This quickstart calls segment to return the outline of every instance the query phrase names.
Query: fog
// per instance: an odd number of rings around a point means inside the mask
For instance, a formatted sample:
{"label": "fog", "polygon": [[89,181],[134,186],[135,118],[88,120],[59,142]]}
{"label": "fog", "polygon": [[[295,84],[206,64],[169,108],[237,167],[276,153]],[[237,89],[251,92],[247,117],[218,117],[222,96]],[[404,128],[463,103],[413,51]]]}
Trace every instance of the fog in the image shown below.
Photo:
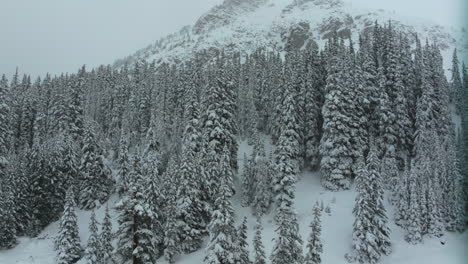
{"label": "fog", "polygon": [[[21,73],[29,73],[34,76],[43,75],[48,72],[55,74],[63,72],[73,72],[85,63],[89,67],[111,63],[116,59],[124,57],[152,43],[160,37],[178,30],[185,25],[193,24],[200,15],[223,0],[72,0],[0,0],[0,72],[10,77],[18,66]],[[389,9],[407,16],[423,17],[444,25],[458,25],[463,17],[461,5],[463,0],[344,0],[360,6]]]}

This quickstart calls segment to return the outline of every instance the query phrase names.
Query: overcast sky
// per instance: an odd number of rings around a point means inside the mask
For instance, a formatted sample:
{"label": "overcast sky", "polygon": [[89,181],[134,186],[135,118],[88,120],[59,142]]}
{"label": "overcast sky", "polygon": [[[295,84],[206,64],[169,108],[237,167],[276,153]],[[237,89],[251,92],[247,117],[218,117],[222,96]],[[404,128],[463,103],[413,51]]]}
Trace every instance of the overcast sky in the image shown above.
{"label": "overcast sky", "polygon": [[[222,0],[0,0],[0,73],[5,73],[10,77],[18,65],[21,73],[27,72],[35,76],[50,72],[56,74],[63,72],[73,72],[85,63],[91,67],[110,63],[152,43],[160,37],[178,30],[185,25],[193,24],[200,15],[207,11],[210,7],[222,2]],[[392,10],[405,15],[417,14],[417,16],[428,18],[445,25],[454,25],[462,15],[460,4],[465,0],[344,0],[358,5]]]}

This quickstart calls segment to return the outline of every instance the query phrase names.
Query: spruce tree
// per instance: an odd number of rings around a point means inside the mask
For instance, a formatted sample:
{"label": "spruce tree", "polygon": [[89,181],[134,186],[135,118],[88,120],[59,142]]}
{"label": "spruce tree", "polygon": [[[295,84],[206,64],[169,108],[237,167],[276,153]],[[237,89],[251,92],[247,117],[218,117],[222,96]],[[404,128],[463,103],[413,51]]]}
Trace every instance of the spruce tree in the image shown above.
{"label": "spruce tree", "polygon": [[15,206],[15,199],[12,187],[5,178],[0,178],[0,234],[0,249],[8,249],[13,248],[17,243],[16,236],[15,215],[16,217]]}
{"label": "spruce tree", "polygon": [[105,215],[102,224],[101,228],[101,232],[99,235],[99,254],[98,258],[101,262],[103,264],[108,264],[112,263],[113,257],[112,253],[114,249],[112,242],[113,238],[112,226],[111,217],[109,213],[109,209],[107,205],[106,206]]}
{"label": "spruce tree", "polygon": [[422,227],[421,218],[421,213],[420,204],[421,202],[418,198],[418,183],[416,175],[418,168],[413,165],[411,169],[410,176],[408,180],[409,186],[409,201],[408,216],[406,220],[406,226],[407,232],[405,236],[405,240],[412,244],[416,244],[422,241],[422,232],[421,225]]}
{"label": "spruce tree", "polygon": [[94,133],[88,128],[85,133],[82,151],[82,157],[80,166],[80,170],[82,174],[81,181],[79,200],[80,207],[83,209],[92,209],[96,207],[96,199],[103,203],[108,199],[113,183],[110,177],[110,171],[104,163],[102,156],[102,148],[97,144]]}
{"label": "spruce tree", "polygon": [[2,175],[8,164],[7,159],[7,155],[9,147],[9,139],[11,134],[10,121],[9,123],[10,113],[10,104],[8,96],[8,82],[5,76],[6,75],[2,75],[2,79],[0,81],[0,139],[0,172],[0,178],[4,178],[6,175]]}
{"label": "spruce tree", "polygon": [[321,255],[323,252],[323,245],[321,239],[321,211],[320,207],[318,203],[315,203],[313,210],[313,220],[310,225],[311,231],[308,242],[307,247],[307,252],[304,260],[304,264],[317,264],[321,263]]}
{"label": "spruce tree", "polygon": [[267,158],[264,152],[257,157],[255,165],[256,176],[256,180],[254,196],[252,207],[253,207],[255,215],[260,216],[267,213],[270,208],[273,201],[274,196],[273,185],[272,183],[275,172],[275,167],[274,162],[271,158]]}
{"label": "spruce tree", "polygon": [[77,219],[75,211],[75,207],[76,207],[74,194],[71,187],[70,187],[67,192],[65,205],[63,213],[61,217],[60,222],[59,234],[55,241],[56,245],[57,255],[57,263],[62,264],[67,264],[74,263],[80,259],[83,251],[80,242],[79,232],[77,224]]}
{"label": "spruce tree", "polygon": [[351,134],[352,126],[349,122],[352,120],[351,116],[353,109],[346,109],[347,104],[350,106],[354,104],[348,101],[353,97],[348,94],[351,88],[347,89],[346,86],[352,84],[348,82],[350,76],[346,76],[349,72],[349,68],[340,65],[346,64],[345,59],[337,57],[330,62],[329,73],[327,80],[326,92],[324,104],[322,109],[323,121],[323,134],[320,145],[322,181],[322,185],[326,188],[330,190],[348,189],[350,187],[352,174],[353,152],[351,144]]}
{"label": "spruce tree", "polygon": [[141,161],[139,156],[135,155],[132,161],[131,183],[128,195],[123,198],[115,207],[119,212],[119,225],[117,247],[115,251],[118,263],[155,263],[157,256],[157,247],[155,237],[162,234],[153,234],[152,221],[154,213],[148,203],[144,191],[144,186],[145,182],[142,173]]}
{"label": "spruce tree", "polygon": [[453,101],[455,104],[457,112],[460,113],[463,107],[463,100],[462,102],[463,94],[463,86],[461,77],[460,72],[459,62],[457,53],[457,49],[455,49],[453,53],[452,61],[451,78],[451,97]]}
{"label": "spruce tree", "polygon": [[236,257],[235,255],[236,260],[235,264],[250,264],[251,262],[249,258],[249,254],[247,238],[247,217],[244,217],[243,221],[237,230],[236,241]]}
{"label": "spruce tree", "polygon": [[89,227],[89,236],[87,244],[85,251],[85,255],[86,263],[89,264],[94,264],[101,263],[101,259],[99,257],[102,255],[100,251],[101,249],[99,244],[100,242],[98,236],[98,229],[96,217],[94,210],[91,215],[91,217]]}
{"label": "spruce tree", "polygon": [[128,143],[124,134],[122,137],[119,144],[119,148],[118,163],[119,169],[117,174],[118,184],[116,189],[117,189],[118,194],[122,197],[128,190],[129,186],[129,182],[130,164],[128,153]]}
{"label": "spruce tree", "polygon": [[266,258],[265,251],[262,240],[262,234],[263,226],[262,228],[261,218],[258,217],[257,220],[255,227],[255,232],[253,240],[254,254],[254,259],[253,264],[266,264]]}
{"label": "spruce tree", "polygon": [[[209,264],[234,264],[236,247],[235,243],[236,233],[234,225],[234,211],[230,199],[233,194],[231,185],[232,177],[231,173],[226,175],[220,175],[221,184],[218,193],[218,197],[215,201],[214,208],[208,228],[210,234],[210,238],[207,246],[205,260],[204,258],[204,263]],[[229,159],[227,147],[225,149],[223,158],[225,164]]]}
{"label": "spruce tree", "polygon": [[[176,255],[180,253],[181,247],[180,243],[181,239],[179,232],[180,232],[179,225],[175,215],[168,215],[164,227],[164,255],[167,261],[171,264],[175,263],[174,259]],[[168,212],[176,212],[177,209],[175,205],[175,197],[169,197],[167,208]]]}
{"label": "spruce tree", "polygon": [[380,258],[381,254],[379,248],[378,239],[373,221],[373,217],[375,204],[371,197],[372,187],[372,176],[369,170],[368,166],[362,165],[358,176],[356,185],[358,189],[358,193],[353,211],[355,218],[353,225],[352,246],[354,250],[350,253],[345,255],[346,259],[351,262],[357,261],[361,263],[376,263]]}
{"label": "spruce tree", "polygon": [[296,213],[291,205],[283,202],[277,210],[277,214],[275,218],[277,224],[277,228],[276,230],[277,236],[274,240],[273,250],[270,257],[272,264],[292,263],[297,264],[302,263],[303,258],[302,255],[302,241],[300,237]]}

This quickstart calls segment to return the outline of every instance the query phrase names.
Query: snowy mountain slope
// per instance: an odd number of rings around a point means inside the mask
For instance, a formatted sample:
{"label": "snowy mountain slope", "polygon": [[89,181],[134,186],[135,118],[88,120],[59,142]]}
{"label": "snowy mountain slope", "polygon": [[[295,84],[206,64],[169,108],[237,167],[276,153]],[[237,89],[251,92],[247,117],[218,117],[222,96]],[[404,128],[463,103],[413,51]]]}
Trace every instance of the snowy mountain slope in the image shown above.
{"label": "snowy mountain slope", "polygon": [[[309,226],[312,216],[312,206],[317,201],[323,201],[325,208],[328,204],[331,209],[331,214],[323,213],[322,220],[322,241],[324,245],[324,252],[322,256],[323,263],[346,264],[344,254],[351,250],[351,237],[354,218],[352,214],[356,194],[354,190],[332,192],[324,190],[320,183],[320,174],[315,172],[304,172],[296,186],[296,201],[295,205],[298,215],[301,236],[304,242],[304,247],[310,231]],[[417,264],[421,263],[434,264],[464,264],[468,256],[465,246],[468,242],[468,232],[460,233],[447,233],[444,237],[430,239],[425,237],[423,244],[411,245],[403,240],[404,234],[403,230],[390,221],[392,247],[393,253],[389,256],[383,257],[380,263],[385,264]],[[59,223],[55,222],[50,225],[36,238],[21,238],[18,246],[11,250],[0,251],[0,263],[25,264],[53,264],[56,253],[53,248],[53,238],[57,235]],[[241,207],[240,191],[236,193],[233,203],[235,210],[236,224],[240,224],[244,216],[248,216],[248,241],[252,251],[252,242],[255,219],[251,214],[250,209]],[[262,219],[264,229],[262,234],[266,252],[268,257],[271,251],[276,228],[273,218],[274,214],[270,213]],[[88,227],[91,211],[77,210],[81,242],[84,247],[89,234]],[[180,256],[176,258],[176,264],[202,264],[206,251],[202,248],[194,253]],[[252,147],[245,142],[241,142],[239,150],[239,157],[243,157],[244,153],[250,154]],[[101,222],[104,216],[105,205],[99,208],[96,213],[98,221]],[[117,221],[115,211],[111,210],[113,221],[113,231],[117,230]],[[115,195],[107,203],[111,209],[119,199]],[[392,219],[392,207],[387,204],[386,208],[389,208],[388,217]],[[167,264],[166,260],[160,259],[158,263]],[[267,151],[271,150],[271,144],[267,144]],[[239,167],[242,168],[242,159],[240,159]],[[440,242],[445,241],[445,246]],[[82,264],[83,260],[77,263]]]}
{"label": "snowy mountain slope", "polygon": [[314,42],[322,46],[331,35],[333,31],[337,31],[339,35],[346,38],[351,37],[357,42],[357,33],[372,27],[375,21],[385,23],[391,20],[394,27],[410,34],[418,33],[419,38],[437,42],[441,48],[446,59],[447,67],[451,53],[455,47],[462,51],[468,51],[468,46],[464,29],[448,29],[428,21],[400,16],[392,12],[362,8],[337,0],[225,0],[222,4],[215,7],[205,14],[192,26],[186,26],[178,32],[168,36],[124,59],[116,62],[117,67],[124,63],[142,59],[150,61],[176,63],[188,59],[196,52],[205,50],[213,55],[223,47],[227,53],[239,51],[243,53],[248,53],[260,47],[265,47],[279,51],[302,48]]}

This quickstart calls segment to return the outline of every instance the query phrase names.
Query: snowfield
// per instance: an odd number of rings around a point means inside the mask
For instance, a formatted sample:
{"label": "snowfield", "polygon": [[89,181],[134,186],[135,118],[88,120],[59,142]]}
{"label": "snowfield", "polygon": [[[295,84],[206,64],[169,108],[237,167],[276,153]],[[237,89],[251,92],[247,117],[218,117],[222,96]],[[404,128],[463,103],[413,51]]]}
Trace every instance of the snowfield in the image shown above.
{"label": "snowfield", "polygon": [[[312,220],[312,207],[316,201],[323,202],[325,208],[329,204],[331,211],[330,215],[323,211],[322,218],[322,240],[324,247],[322,258],[322,263],[329,264],[343,264],[348,263],[343,256],[351,250],[351,237],[354,218],[352,214],[356,193],[353,188],[347,191],[333,192],[327,191],[320,185],[320,173],[307,171],[302,173],[296,188],[296,201],[295,205],[298,215],[301,235],[305,245],[310,232],[309,225]],[[446,233],[442,238],[431,238],[425,237],[423,243],[416,245],[412,245],[404,241],[404,230],[394,224],[392,206],[387,203],[385,208],[389,208],[388,215],[391,220],[389,224],[392,231],[391,236],[393,253],[388,256],[383,256],[380,263],[385,264],[466,264],[468,259],[468,232],[461,233]],[[0,264],[50,264],[55,263],[54,238],[58,233],[59,222],[55,222],[50,225],[36,238],[20,238],[19,243],[14,249],[0,251]],[[252,241],[254,233],[255,217],[252,216],[250,208],[245,208],[241,206],[240,190],[236,192],[233,203],[236,214],[236,224],[240,224],[244,216],[248,216],[248,233],[250,249],[252,251]],[[262,218],[263,228],[263,241],[267,255],[271,252],[275,235],[274,213],[270,213]],[[84,247],[89,234],[88,227],[91,211],[77,210],[78,222],[80,233],[81,242]],[[195,264],[202,263],[206,251],[202,249],[194,253],[180,256],[176,258],[176,264]],[[241,142],[239,152],[239,167],[242,168],[242,158],[245,153],[249,154],[252,148],[245,142]],[[104,217],[105,204],[97,209],[96,214],[99,224]],[[109,209],[113,207],[120,199],[114,194],[108,202]],[[115,210],[110,210],[113,221],[113,231],[117,230],[117,220]],[[168,264],[165,260],[161,258],[157,263]],[[271,150],[271,145],[267,143],[267,151]],[[240,187],[240,182],[236,178],[236,185]],[[82,259],[78,264],[84,264]]]}

